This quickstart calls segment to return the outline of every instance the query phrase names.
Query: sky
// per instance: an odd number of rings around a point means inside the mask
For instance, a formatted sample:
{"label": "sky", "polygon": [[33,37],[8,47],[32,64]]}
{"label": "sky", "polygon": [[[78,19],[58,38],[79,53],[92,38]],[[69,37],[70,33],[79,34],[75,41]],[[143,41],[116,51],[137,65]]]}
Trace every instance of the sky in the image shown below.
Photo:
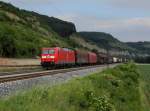
{"label": "sky", "polygon": [[94,31],[110,33],[115,37],[122,41],[126,42],[131,41],[135,42],[140,41],[150,41],[150,11],[149,13],[150,7],[150,0],[0,0],[1,1],[12,3],[14,5],[22,9],[24,9],[37,12],[44,15],[53,16],[63,20],[69,21],[74,23],[76,26],[77,31]]}

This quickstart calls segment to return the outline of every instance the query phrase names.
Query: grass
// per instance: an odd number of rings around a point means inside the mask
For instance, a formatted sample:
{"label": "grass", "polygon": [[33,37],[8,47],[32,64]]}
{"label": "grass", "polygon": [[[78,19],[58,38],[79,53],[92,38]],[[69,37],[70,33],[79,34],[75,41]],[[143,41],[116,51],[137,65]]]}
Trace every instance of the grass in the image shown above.
{"label": "grass", "polygon": [[122,65],[115,67],[116,68],[106,70],[100,73],[98,73],[82,78],[73,79],[67,83],[66,83],[52,87],[47,86],[45,87],[36,88],[26,92],[22,92],[13,96],[8,97],[0,100],[0,111],[144,111],[140,108],[142,108],[141,99],[139,88],[139,77],[140,77],[136,67],[134,64],[125,64],[127,65]]}
{"label": "grass", "polygon": [[138,65],[138,68],[140,72],[141,76],[141,94],[143,106],[143,111],[150,111],[150,65]]}

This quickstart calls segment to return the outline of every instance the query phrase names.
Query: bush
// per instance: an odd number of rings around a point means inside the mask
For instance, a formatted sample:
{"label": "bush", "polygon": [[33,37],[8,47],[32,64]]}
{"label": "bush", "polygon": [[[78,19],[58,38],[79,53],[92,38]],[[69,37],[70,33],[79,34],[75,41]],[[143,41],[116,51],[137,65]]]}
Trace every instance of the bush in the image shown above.
{"label": "bush", "polygon": [[88,104],[88,105],[90,108],[89,109],[93,111],[114,111],[113,105],[111,104],[107,96],[98,97],[93,93],[95,92],[89,91],[85,93],[86,99],[88,100],[86,100]]}

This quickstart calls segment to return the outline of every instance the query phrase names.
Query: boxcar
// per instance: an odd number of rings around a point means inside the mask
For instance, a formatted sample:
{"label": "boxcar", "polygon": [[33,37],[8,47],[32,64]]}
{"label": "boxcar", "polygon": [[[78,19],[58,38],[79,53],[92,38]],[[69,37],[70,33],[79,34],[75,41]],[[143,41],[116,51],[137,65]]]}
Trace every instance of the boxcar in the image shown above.
{"label": "boxcar", "polygon": [[44,48],[42,49],[41,60],[41,65],[45,67],[57,65],[70,65],[75,64],[75,52],[72,50],[65,48],[56,47],[52,48]]}
{"label": "boxcar", "polygon": [[89,58],[88,60],[89,56],[88,58],[88,52],[84,51],[82,51],[76,50],[75,53],[76,63],[77,65],[88,64]]}
{"label": "boxcar", "polygon": [[88,63],[91,64],[96,64],[97,62],[97,55],[95,53],[89,52],[88,53]]}
{"label": "boxcar", "polygon": [[98,64],[102,64],[107,63],[107,55],[105,54],[99,53],[98,52],[97,57]]}

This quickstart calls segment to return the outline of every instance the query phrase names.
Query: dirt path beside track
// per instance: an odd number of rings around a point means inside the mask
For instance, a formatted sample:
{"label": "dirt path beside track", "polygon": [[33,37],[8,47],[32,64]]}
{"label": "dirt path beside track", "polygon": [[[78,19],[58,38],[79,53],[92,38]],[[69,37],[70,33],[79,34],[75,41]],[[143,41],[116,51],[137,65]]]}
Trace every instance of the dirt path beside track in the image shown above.
{"label": "dirt path beside track", "polygon": [[40,65],[40,59],[29,59],[31,58],[27,59],[22,59],[8,58],[0,58],[0,66],[16,66],[23,65],[21,66],[26,65]]}

